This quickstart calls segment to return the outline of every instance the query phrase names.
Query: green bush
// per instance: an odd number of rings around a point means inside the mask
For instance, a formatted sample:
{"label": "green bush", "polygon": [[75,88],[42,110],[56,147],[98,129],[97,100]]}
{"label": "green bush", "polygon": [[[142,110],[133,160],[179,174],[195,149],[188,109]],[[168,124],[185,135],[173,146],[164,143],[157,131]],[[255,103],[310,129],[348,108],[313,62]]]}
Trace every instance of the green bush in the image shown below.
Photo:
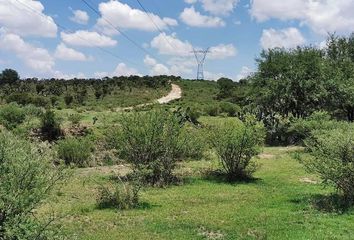
{"label": "green bush", "polygon": [[80,167],[85,167],[88,165],[93,149],[93,145],[92,143],[89,139],[85,138],[66,138],[68,139],[59,140],[57,144],[58,154],[60,159],[61,159],[68,165],[74,165]]}
{"label": "green bush", "polygon": [[58,119],[56,117],[54,112],[50,110],[47,110],[41,117],[41,127],[40,127],[42,135],[43,136],[45,140],[52,141],[57,140],[63,135],[62,131],[60,127],[60,123]]}
{"label": "green bush", "polygon": [[74,113],[75,114],[71,114],[68,116],[68,120],[74,125],[79,125],[82,118],[80,114]]}
{"label": "green bush", "polygon": [[181,120],[173,114],[169,112],[161,110],[157,110],[144,113],[136,113],[126,114],[122,117],[121,121],[120,137],[115,142],[121,157],[132,164],[134,172],[140,172],[145,176],[145,180],[150,184],[160,186],[169,184],[176,180],[174,173],[178,159],[183,153],[181,144],[183,143],[182,137],[182,127]]}
{"label": "green bush", "polygon": [[6,105],[0,109],[0,123],[6,127],[7,129],[11,130],[15,128],[19,125],[25,121],[26,117],[25,111],[22,108],[15,104],[10,104]]}
{"label": "green bush", "polygon": [[139,192],[141,188],[139,184],[127,182],[129,183],[120,182],[118,183],[111,184],[108,186],[103,186],[103,185],[98,188],[98,192],[96,200],[97,204],[99,208],[115,208],[121,210],[136,208],[139,204]]}
{"label": "green bush", "polygon": [[233,117],[237,115],[241,110],[239,106],[228,102],[221,102],[220,105],[220,110],[222,113],[226,113],[229,117]]}
{"label": "green bush", "polygon": [[309,172],[318,174],[326,184],[333,184],[340,193],[347,204],[354,204],[354,126],[347,124],[344,128],[313,132],[313,136],[305,141],[306,147],[311,156],[310,158],[304,158],[300,159],[304,166]]}
{"label": "green bush", "polygon": [[63,171],[53,165],[53,155],[48,147],[37,144],[37,146],[33,145],[28,142],[19,139],[9,133],[4,132],[0,132],[0,239],[5,240],[30,239],[54,239],[48,226],[52,219],[48,222],[39,221],[36,217],[35,211],[48,196],[55,185],[64,178]]}
{"label": "green bush", "polygon": [[210,105],[206,107],[205,110],[204,110],[207,115],[212,116],[218,116],[220,113],[220,107],[217,105]]}
{"label": "green bush", "polygon": [[230,119],[213,127],[210,139],[211,144],[214,148],[218,156],[224,172],[226,175],[228,181],[232,181],[246,179],[250,178],[257,168],[256,163],[252,161],[252,157],[253,157],[260,153],[261,147],[264,141],[264,129],[263,125],[255,121],[254,119],[248,120],[244,123],[238,120]]}

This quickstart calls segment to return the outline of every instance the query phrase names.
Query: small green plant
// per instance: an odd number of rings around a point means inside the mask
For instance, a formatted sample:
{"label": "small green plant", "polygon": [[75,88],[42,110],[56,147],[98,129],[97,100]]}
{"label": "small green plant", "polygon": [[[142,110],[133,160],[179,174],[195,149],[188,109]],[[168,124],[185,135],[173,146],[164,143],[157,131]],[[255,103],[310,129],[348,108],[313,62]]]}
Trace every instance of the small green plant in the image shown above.
{"label": "small green plant", "polygon": [[57,146],[59,158],[63,160],[67,165],[74,165],[80,167],[84,167],[88,165],[91,155],[93,151],[93,145],[89,139],[85,138],[69,138],[58,141]]}
{"label": "small green plant", "polygon": [[25,111],[19,106],[16,104],[10,104],[6,105],[0,109],[0,123],[6,127],[7,129],[11,130],[15,128],[22,123],[23,123],[26,117]]}
{"label": "small green plant", "polygon": [[45,140],[52,141],[57,140],[63,135],[62,131],[60,127],[60,123],[58,119],[56,117],[54,112],[50,110],[47,110],[41,117],[41,127],[40,127],[42,135]]}
{"label": "small green plant", "polygon": [[49,147],[39,144],[34,145],[26,141],[21,140],[9,133],[5,132],[0,132],[0,239],[4,240],[27,239],[54,239],[49,228],[51,222],[55,219],[51,219],[47,222],[38,219],[45,219],[36,217],[35,209],[38,209],[44,200],[48,197],[54,186],[63,180],[65,175],[61,168],[53,165],[54,160],[52,152]]}
{"label": "small green plant", "polygon": [[244,123],[238,120],[231,119],[213,127],[210,139],[211,144],[214,148],[218,156],[224,172],[226,175],[228,181],[242,180],[251,178],[253,173],[256,171],[257,167],[256,163],[252,161],[252,157],[253,157],[260,153],[261,147],[264,141],[264,132],[263,125],[254,121],[248,121]]}
{"label": "small green plant", "polygon": [[322,179],[325,184],[334,185],[343,198],[346,204],[354,204],[354,127],[347,124],[346,127],[330,130],[313,132],[313,136],[305,141],[306,148],[312,157],[306,158],[299,159],[309,172],[318,174]]}
{"label": "small green plant", "polygon": [[82,118],[80,114],[74,113],[75,114],[70,114],[68,117],[68,119],[71,123],[73,125],[79,125]]}
{"label": "small green plant", "polygon": [[120,180],[119,182],[116,182],[106,186],[101,185],[98,189],[98,192],[96,200],[98,208],[115,208],[121,210],[136,208],[139,204],[139,193],[141,188],[140,184],[133,182],[124,182]]}

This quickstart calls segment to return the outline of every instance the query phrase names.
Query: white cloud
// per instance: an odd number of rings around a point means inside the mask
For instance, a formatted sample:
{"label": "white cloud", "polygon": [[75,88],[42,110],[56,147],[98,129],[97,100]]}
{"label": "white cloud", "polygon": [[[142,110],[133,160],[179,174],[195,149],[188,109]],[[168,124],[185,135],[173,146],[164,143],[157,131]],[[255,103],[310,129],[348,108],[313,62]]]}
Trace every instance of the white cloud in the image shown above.
{"label": "white cloud", "polygon": [[[240,0],[199,0],[202,4],[204,10],[212,14],[217,15],[229,15],[236,7],[239,1]],[[198,0],[186,0],[184,1],[188,4],[194,4],[198,2]]]}
{"label": "white cloud", "polygon": [[296,20],[300,21],[300,24],[309,26],[314,32],[325,35],[329,32],[349,33],[354,31],[354,1],[350,0],[290,0],[286,1],[268,0],[252,0],[251,5],[250,14],[258,21],[265,21],[272,18],[284,20]]}
{"label": "white cloud", "polygon": [[293,48],[300,45],[303,45],[306,41],[299,30],[295,28],[289,28],[278,30],[271,28],[272,29],[267,29],[263,30],[263,33],[261,38],[260,43],[263,49],[269,49],[278,47],[283,48]]}
{"label": "white cloud", "polygon": [[129,76],[134,75],[141,76],[141,74],[134,68],[132,68],[128,67],[125,63],[119,63],[116,67],[114,71],[110,73],[108,72],[95,72],[94,75],[97,78],[109,77],[120,76]]}
{"label": "white cloud", "polygon": [[169,18],[162,18],[154,14],[149,13],[150,17],[144,12],[138,9],[133,9],[128,5],[115,0],[112,0],[108,2],[103,2],[99,4],[99,10],[102,16],[103,17],[98,19],[96,26],[101,29],[107,34],[113,35],[118,33],[109,23],[119,28],[126,29],[135,29],[147,31],[157,31],[156,28],[150,18],[158,25],[160,29],[165,30],[168,26],[175,26],[178,24],[176,20]]}
{"label": "white cloud", "polygon": [[30,44],[25,42],[21,37],[15,34],[11,33],[0,32],[0,49],[13,52],[16,56],[24,62],[27,66],[36,71],[41,73],[45,73],[52,72],[55,64],[54,60],[51,56],[46,49],[36,47]]}
{"label": "white cloud", "polygon": [[51,37],[55,37],[57,32],[57,27],[52,18],[48,16],[43,13],[44,7],[40,1],[28,0],[0,0],[0,24],[6,31],[10,33],[14,33],[21,36],[32,36]]}
{"label": "white cloud", "polygon": [[197,12],[193,6],[189,8],[185,8],[183,12],[180,15],[180,19],[185,23],[190,26],[195,27],[221,27],[225,26],[225,22],[221,19],[222,18],[203,15],[199,12]]}
{"label": "white cloud", "polygon": [[209,49],[210,53],[208,54],[208,58],[211,59],[224,59],[230,57],[236,56],[237,52],[236,48],[231,44],[226,44],[228,45],[222,44],[212,47]]}
{"label": "white cloud", "polygon": [[187,41],[182,41],[177,38],[176,35],[168,35],[165,33],[160,33],[159,35],[154,38],[151,42],[151,47],[155,48],[158,50],[160,54],[178,56],[190,56],[193,49],[193,46]]}
{"label": "white cloud", "polygon": [[221,73],[213,73],[208,71],[204,71],[204,78],[207,80],[213,80],[215,81],[223,77],[226,77],[225,74]]}
{"label": "white cloud", "polygon": [[107,36],[102,35],[98,34],[100,33],[81,30],[80,30],[73,33],[69,33],[61,32],[61,37],[64,42],[69,45],[77,46],[94,47],[111,47],[116,45],[117,41]]}
{"label": "white cloud", "polygon": [[87,12],[80,10],[74,10],[76,11],[72,11],[74,15],[69,19],[79,24],[85,25],[87,24],[89,20],[89,16]]}
{"label": "white cloud", "polygon": [[144,60],[145,65],[149,67],[150,69],[150,75],[154,76],[161,75],[170,75],[170,71],[168,67],[163,64],[157,63],[157,61],[153,58],[148,55],[147,55]]}
{"label": "white cloud", "polygon": [[60,79],[65,79],[67,80],[76,78],[79,79],[86,79],[86,75],[85,74],[81,72],[74,74],[67,74],[63,73],[60,71],[54,71],[54,72],[51,77],[57,78]]}
{"label": "white cloud", "polygon": [[62,43],[58,45],[55,52],[55,57],[62,60],[73,61],[89,61],[94,59],[92,57],[88,57],[84,54],[74,49],[68,47],[63,43]]}
{"label": "white cloud", "polygon": [[242,79],[244,79],[250,75],[253,71],[252,69],[246,66],[243,66],[239,74],[237,75],[236,80],[238,81]]}

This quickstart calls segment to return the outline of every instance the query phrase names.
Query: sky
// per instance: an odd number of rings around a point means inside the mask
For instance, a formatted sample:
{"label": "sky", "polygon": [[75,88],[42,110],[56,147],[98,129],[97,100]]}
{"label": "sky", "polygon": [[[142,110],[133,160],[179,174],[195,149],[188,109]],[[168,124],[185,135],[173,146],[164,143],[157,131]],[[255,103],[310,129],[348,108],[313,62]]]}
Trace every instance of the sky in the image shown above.
{"label": "sky", "polygon": [[204,68],[205,79],[216,80],[221,77],[227,77],[236,81],[257,70],[255,60],[263,49],[278,47],[290,48],[300,45],[312,45],[320,48],[324,46],[327,35],[334,32],[341,35],[346,35],[354,31],[354,0],[179,0],[26,0],[0,0],[0,69],[11,68],[16,69],[22,77],[55,78],[98,78],[108,76],[151,75],[173,75],[194,79],[197,73],[197,62],[192,51],[209,49]]}

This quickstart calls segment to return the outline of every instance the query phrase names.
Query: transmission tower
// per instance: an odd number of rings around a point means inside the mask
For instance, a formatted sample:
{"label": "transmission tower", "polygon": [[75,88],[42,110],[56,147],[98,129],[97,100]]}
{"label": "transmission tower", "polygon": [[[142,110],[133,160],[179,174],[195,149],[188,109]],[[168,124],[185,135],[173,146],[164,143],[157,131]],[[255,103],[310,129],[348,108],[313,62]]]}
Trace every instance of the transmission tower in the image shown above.
{"label": "transmission tower", "polygon": [[206,50],[195,50],[194,48],[192,52],[194,53],[198,66],[197,75],[197,80],[204,80],[204,65],[207,54],[210,52],[208,47]]}

